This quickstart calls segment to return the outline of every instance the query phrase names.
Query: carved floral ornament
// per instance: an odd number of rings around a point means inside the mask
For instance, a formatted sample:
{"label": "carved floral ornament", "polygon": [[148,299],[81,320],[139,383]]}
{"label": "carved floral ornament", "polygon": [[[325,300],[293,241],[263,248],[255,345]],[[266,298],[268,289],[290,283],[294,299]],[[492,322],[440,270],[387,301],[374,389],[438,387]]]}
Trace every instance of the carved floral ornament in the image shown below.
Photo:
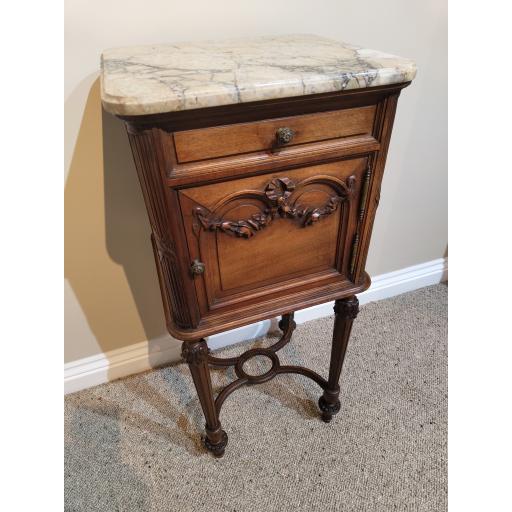
{"label": "carved floral ornament", "polygon": [[335,212],[340,204],[347,199],[348,193],[352,193],[355,181],[355,176],[349,176],[343,193],[331,196],[323,206],[317,208],[299,205],[291,200],[296,184],[290,179],[285,177],[281,178],[275,178],[268,183],[261,199],[266,206],[263,210],[252,215],[247,219],[234,221],[219,218],[203,207],[195,208],[194,213],[203,228],[210,231],[221,231],[242,238],[250,238],[258,231],[267,226],[278,216],[282,218],[299,219],[304,227],[314,224],[319,220]]}

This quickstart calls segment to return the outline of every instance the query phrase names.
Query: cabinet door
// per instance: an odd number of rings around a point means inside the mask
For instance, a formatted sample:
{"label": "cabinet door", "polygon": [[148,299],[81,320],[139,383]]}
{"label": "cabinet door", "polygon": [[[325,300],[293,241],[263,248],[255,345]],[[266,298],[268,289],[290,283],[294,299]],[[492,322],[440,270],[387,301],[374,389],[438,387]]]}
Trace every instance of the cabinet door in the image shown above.
{"label": "cabinet door", "polygon": [[198,260],[204,264],[204,272],[194,277],[202,314],[250,302],[254,304],[277,297],[338,284],[342,287],[352,283],[351,268],[352,252],[357,245],[356,236],[363,193],[365,176],[370,157],[364,156],[334,162],[183,189],[179,193],[191,261]]}

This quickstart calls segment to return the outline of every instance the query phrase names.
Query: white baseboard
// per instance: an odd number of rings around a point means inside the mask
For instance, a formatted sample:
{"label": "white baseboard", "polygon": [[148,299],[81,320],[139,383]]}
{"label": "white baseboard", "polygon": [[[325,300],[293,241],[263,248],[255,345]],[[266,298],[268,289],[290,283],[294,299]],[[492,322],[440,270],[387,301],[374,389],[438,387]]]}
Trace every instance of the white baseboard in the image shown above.
{"label": "white baseboard", "polygon": [[[428,286],[440,283],[447,280],[448,272],[448,258],[441,258],[424,263],[412,266],[377,276],[372,278],[372,283],[369,289],[358,295],[358,300],[361,305],[387,298]],[[299,311],[295,315],[295,321],[298,323],[303,323],[307,321],[332,315],[334,302],[330,302]]]}
{"label": "white baseboard", "polygon": [[166,335],[158,339],[140,342],[132,345],[81,359],[65,364],[64,369],[64,378],[65,394],[71,393],[88,388],[123,377],[150,369],[170,362],[179,360],[181,347],[180,342],[170,343],[170,337]]}
{"label": "white baseboard", "polygon": [[[164,336],[158,339],[138,343],[130,346],[74,361],[66,364],[64,380],[66,394],[84,389],[179,360],[180,356],[180,343]],[[445,281],[448,273],[448,258],[442,258],[373,277],[371,288],[357,296],[361,305]],[[263,336],[270,330],[277,328],[277,318],[256,323],[209,337],[209,347],[216,349]],[[302,323],[333,314],[333,303],[331,302],[298,311],[295,315],[296,323]]]}

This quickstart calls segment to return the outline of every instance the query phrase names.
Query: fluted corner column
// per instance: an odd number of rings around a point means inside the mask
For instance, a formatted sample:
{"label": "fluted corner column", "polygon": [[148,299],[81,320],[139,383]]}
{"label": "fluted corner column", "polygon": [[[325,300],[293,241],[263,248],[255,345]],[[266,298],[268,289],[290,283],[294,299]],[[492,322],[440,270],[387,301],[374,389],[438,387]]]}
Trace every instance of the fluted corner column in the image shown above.
{"label": "fluted corner column", "polygon": [[339,391],[340,393],[339,381],[351,331],[353,322],[359,311],[359,302],[356,296],[354,295],[347,298],[336,300],[334,307],[335,317],[328,382],[328,386],[319,400],[319,407],[322,412],[322,420],[327,423],[331,421],[333,416],[340,411]]}
{"label": "fluted corner column", "polygon": [[205,428],[206,434],[204,441],[206,447],[215,457],[223,457],[228,440],[226,432],[222,429],[216,408],[214,399],[208,362],[208,349],[206,340],[202,339],[194,342],[184,342],[182,346],[182,356],[189,366],[206,422]]}

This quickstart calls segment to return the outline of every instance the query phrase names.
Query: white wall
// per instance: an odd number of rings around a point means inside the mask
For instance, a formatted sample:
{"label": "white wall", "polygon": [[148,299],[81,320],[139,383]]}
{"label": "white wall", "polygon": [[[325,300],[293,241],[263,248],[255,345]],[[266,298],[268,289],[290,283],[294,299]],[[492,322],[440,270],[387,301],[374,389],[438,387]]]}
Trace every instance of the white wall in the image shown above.
{"label": "white wall", "polygon": [[65,3],[65,149],[66,179],[65,196],[66,242],[65,300],[66,306],[66,362],[117,349],[149,339],[161,339],[165,326],[149,239],[150,230],[122,122],[101,111],[98,80],[99,56],[103,48],[128,45],[287,33],[314,33],[412,58],[418,65],[418,77],[401,95],[368,262],[369,274],[377,275],[443,257],[447,247],[447,8],[445,0],[425,0],[417,3],[407,0],[268,1],[246,2],[227,0],[189,2],[169,0],[138,1],[128,0],[74,0]]}

